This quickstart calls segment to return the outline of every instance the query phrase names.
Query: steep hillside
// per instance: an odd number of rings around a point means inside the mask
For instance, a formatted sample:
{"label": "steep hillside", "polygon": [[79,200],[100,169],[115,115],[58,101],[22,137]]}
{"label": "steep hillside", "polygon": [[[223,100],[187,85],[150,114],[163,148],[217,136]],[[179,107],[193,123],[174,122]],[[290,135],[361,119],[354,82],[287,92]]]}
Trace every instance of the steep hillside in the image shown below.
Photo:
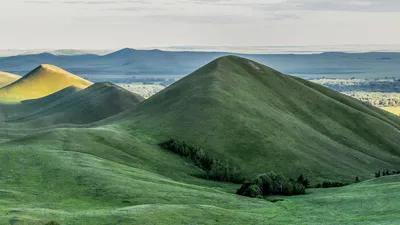
{"label": "steep hillside", "polygon": [[41,65],[17,81],[7,86],[0,89],[0,102],[17,102],[30,99],[34,99],[43,97],[54,93],[65,88],[73,85],[78,88],[82,89],[86,88],[92,84],[92,83],[70,73],[55,66],[49,65]]}
{"label": "steep hillside", "polygon": [[10,84],[16,81],[21,78],[20,76],[9,73],[3,72],[0,71],[0,88],[1,88]]}
{"label": "steep hillside", "polygon": [[173,137],[201,147],[218,157],[226,159],[240,166],[250,175],[270,171],[281,172],[294,178],[301,172],[315,181],[328,179],[352,181],[355,176],[368,177],[374,172],[383,168],[393,169],[400,164],[400,119],[384,111],[328,89],[301,79],[286,75],[250,60],[233,56],[219,58],[140,104],[135,111],[121,115],[126,117],[120,124],[128,124],[126,128],[135,131],[140,130],[160,141]]}
{"label": "steep hillside", "polygon": [[21,104],[30,108],[35,108],[34,112],[22,114],[21,116],[14,117],[7,120],[8,123],[24,123],[25,125],[38,126],[48,126],[58,124],[86,124],[98,121],[110,117],[127,109],[132,108],[144,100],[142,97],[110,83],[95,83],[95,84],[81,91],[76,91],[78,88],[72,86],[53,94],[43,98],[34,100],[25,101]]}

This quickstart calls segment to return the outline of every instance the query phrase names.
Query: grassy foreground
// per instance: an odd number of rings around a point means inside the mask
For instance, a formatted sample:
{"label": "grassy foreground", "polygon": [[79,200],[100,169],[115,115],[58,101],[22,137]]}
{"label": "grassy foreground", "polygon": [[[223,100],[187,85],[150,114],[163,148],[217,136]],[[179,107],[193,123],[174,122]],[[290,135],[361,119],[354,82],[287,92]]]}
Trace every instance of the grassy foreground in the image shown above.
{"label": "grassy foreground", "polygon": [[152,141],[138,132],[132,136],[119,132],[116,126],[102,128],[63,128],[44,132],[13,141],[5,142],[0,145],[1,178],[0,183],[0,224],[42,224],[53,219],[63,224],[226,224],[389,224],[396,224],[400,222],[398,216],[400,212],[400,176],[389,176],[366,181],[341,188],[325,189],[309,189],[307,195],[292,197],[281,197],[284,201],[273,203],[265,200],[248,198],[235,195],[234,191],[239,185],[216,183],[195,178],[189,175],[197,173],[198,169],[185,160],[151,145]]}

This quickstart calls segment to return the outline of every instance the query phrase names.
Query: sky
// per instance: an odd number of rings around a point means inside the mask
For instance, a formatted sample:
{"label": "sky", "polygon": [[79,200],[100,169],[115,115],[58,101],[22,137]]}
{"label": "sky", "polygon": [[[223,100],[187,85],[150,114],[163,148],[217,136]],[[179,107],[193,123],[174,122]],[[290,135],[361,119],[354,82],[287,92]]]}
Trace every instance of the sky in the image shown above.
{"label": "sky", "polygon": [[400,45],[400,0],[205,0],[49,0],[0,0],[0,49],[115,49],[128,47],[137,48],[179,46],[306,46],[331,45]]}

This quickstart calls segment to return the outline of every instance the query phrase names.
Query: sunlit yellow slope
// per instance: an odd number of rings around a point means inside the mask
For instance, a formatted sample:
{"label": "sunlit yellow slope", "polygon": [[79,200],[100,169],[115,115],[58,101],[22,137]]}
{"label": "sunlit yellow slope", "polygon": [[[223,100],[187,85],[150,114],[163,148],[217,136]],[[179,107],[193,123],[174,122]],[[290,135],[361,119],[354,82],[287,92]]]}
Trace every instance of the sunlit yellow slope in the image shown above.
{"label": "sunlit yellow slope", "polygon": [[11,84],[0,89],[0,102],[6,102],[10,103],[22,101],[24,100],[40,98],[54,93],[72,85],[81,89],[84,89],[93,84],[92,82],[88,81],[70,73],[55,66],[46,64],[38,67],[17,81]]}
{"label": "sunlit yellow slope", "polygon": [[381,108],[396,115],[400,116],[400,106],[391,106],[389,107],[383,107]]}
{"label": "sunlit yellow slope", "polygon": [[22,77],[14,74],[3,72],[0,71],[0,88],[1,88],[12,83],[21,78]]}

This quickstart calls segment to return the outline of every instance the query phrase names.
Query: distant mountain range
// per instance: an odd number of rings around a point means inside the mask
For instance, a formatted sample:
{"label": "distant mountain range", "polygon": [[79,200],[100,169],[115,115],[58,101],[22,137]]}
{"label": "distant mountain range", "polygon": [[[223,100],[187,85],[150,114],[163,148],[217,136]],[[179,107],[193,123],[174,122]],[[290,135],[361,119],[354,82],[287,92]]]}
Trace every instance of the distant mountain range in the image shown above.
{"label": "distant mountain range", "polygon": [[[41,64],[51,64],[60,67],[80,76],[111,75],[186,75],[209,62],[221,56],[231,55],[233,53],[223,52],[201,52],[179,51],[143,50],[130,49],[126,48],[106,55],[86,54],[73,54],[69,55],[45,53],[26,55],[22,55],[7,57],[0,57],[0,71],[23,75],[35,68]],[[400,78],[400,74],[396,72],[400,70],[400,53],[381,52],[371,53],[352,53],[330,52],[331,53],[313,54],[233,54],[237,56],[244,57],[257,61],[277,69],[287,74],[291,74],[305,78],[320,78],[324,77],[333,78],[348,78],[352,77],[363,78],[372,78],[393,77]]]}

